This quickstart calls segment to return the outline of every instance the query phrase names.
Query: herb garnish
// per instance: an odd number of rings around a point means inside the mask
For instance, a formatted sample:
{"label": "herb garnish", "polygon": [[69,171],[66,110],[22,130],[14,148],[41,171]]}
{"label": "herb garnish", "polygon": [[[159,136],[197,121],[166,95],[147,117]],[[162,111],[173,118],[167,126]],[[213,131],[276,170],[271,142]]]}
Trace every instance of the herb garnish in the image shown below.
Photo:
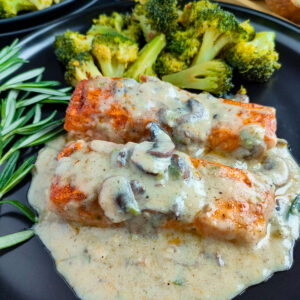
{"label": "herb garnish", "polygon": [[[23,72],[11,78],[8,78],[22,67],[27,61],[20,57],[20,49],[17,39],[9,46],[7,46],[0,50],[0,93],[1,99],[0,122],[0,165],[5,164],[0,174],[0,205],[5,204],[12,205],[22,212],[30,221],[35,222],[37,219],[33,211],[27,206],[16,200],[1,200],[5,195],[24,179],[33,168],[35,157],[31,156],[21,163],[21,149],[44,144],[62,133],[64,119],[55,120],[56,111],[43,119],[42,106],[45,103],[68,104],[70,97],[69,92],[71,88],[55,88],[61,84],[57,81],[42,81],[42,76],[45,68],[37,68]],[[20,243],[34,236],[34,230],[25,230],[20,232],[7,235],[0,237],[0,250]]]}

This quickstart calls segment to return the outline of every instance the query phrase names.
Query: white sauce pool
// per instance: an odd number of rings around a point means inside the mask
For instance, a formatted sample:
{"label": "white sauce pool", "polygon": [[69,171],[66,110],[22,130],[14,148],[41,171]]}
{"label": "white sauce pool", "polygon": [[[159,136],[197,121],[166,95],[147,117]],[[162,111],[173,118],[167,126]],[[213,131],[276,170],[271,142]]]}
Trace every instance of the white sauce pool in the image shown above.
{"label": "white sauce pool", "polygon": [[[105,229],[68,223],[60,217],[49,211],[47,207],[50,179],[56,167],[56,155],[63,147],[65,142],[62,137],[48,144],[40,153],[36,165],[36,170],[29,193],[29,200],[31,205],[38,210],[40,217],[39,223],[35,226],[35,230],[54,258],[58,270],[73,288],[80,298],[85,300],[104,299],[115,300],[148,299],[190,299],[225,299],[232,298],[249,286],[263,281],[277,271],[289,269],[292,263],[292,250],[295,240],[298,236],[299,218],[292,215],[286,222],[285,214],[288,206],[293,197],[299,192],[299,170],[284,147],[273,150],[279,152],[290,164],[292,171],[291,179],[287,185],[277,190],[277,202],[281,203],[280,209],[275,213],[269,228],[268,236],[254,246],[241,245],[209,238],[202,238],[196,235],[165,230],[151,236],[138,235],[129,233],[126,228],[111,228]],[[242,167],[254,170],[258,162],[238,162]]]}

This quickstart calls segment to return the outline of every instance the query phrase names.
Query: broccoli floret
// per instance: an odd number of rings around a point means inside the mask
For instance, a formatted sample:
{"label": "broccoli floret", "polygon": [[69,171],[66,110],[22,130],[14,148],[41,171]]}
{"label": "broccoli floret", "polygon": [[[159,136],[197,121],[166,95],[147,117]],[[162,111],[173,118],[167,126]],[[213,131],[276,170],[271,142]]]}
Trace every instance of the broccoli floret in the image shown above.
{"label": "broccoli floret", "polygon": [[179,11],[177,7],[177,0],[139,0],[140,3],[135,5],[132,14],[133,20],[137,21],[141,29],[142,29],[145,40],[148,42],[160,32],[165,33],[171,32],[177,29],[177,23],[179,15]]}
{"label": "broccoli floret", "polygon": [[29,11],[36,10],[36,8],[31,1],[27,0],[1,0],[0,3],[0,18],[8,18],[17,16],[18,13],[22,11]]}
{"label": "broccoli floret", "polygon": [[170,32],[176,28],[179,15],[179,11],[177,7],[177,0],[148,0],[144,5],[145,12],[146,16],[153,28],[159,32],[166,33]]}
{"label": "broccoli floret", "polygon": [[165,53],[160,54],[155,64],[155,69],[157,73],[161,76],[169,74],[176,73],[183,70],[187,68],[188,66],[185,62],[181,60],[171,53],[167,52],[163,52]]}
{"label": "broccoli floret", "polygon": [[155,75],[153,67],[157,58],[166,45],[166,39],[164,34],[159,34],[144,46],[140,51],[137,59],[127,70],[124,74],[124,77],[133,78],[136,80],[139,80],[141,75],[147,75],[151,76]]}
{"label": "broccoli floret", "polygon": [[95,24],[97,25],[92,25],[88,31],[87,30],[87,35],[89,36],[93,36],[101,34],[110,33],[117,33],[119,32],[115,29],[111,27],[105,26],[106,25]]}
{"label": "broccoli floret", "polygon": [[125,36],[134,41],[138,41],[141,34],[141,29],[138,23],[132,19],[131,15],[127,14],[120,14],[115,12],[110,16],[103,14],[98,17],[99,18],[93,20],[94,23],[86,34],[91,35],[101,34],[109,32],[117,32]]}
{"label": "broccoli floret", "polygon": [[132,15],[133,20],[138,23],[143,33],[144,39],[145,37],[146,42],[148,42],[159,33],[154,29],[154,28],[150,22],[150,21],[146,15],[145,7],[140,4],[136,4],[133,10]]}
{"label": "broccoli floret", "polygon": [[60,61],[66,65],[67,63],[79,53],[82,52],[89,51],[91,47],[92,37],[86,36],[77,32],[73,32],[69,30],[67,30],[64,34],[58,35],[55,38],[54,46],[55,48],[55,53],[59,61]]}
{"label": "broccoli floret", "polygon": [[179,22],[183,24],[185,26],[189,26],[197,21],[198,17],[198,14],[204,9],[215,9],[219,7],[219,5],[215,3],[211,3],[210,1],[206,0],[200,0],[202,1],[191,2],[185,5],[182,13],[179,18]]}
{"label": "broccoli floret", "polygon": [[101,14],[97,19],[93,19],[93,23],[97,25],[100,25],[113,28],[118,32],[120,33],[122,30],[124,25],[124,21],[125,15],[115,12],[114,12],[109,16],[105,14]]}
{"label": "broccoli floret", "polygon": [[137,41],[139,41],[140,37],[141,37],[142,33],[141,27],[140,27],[138,22],[134,21],[132,18],[125,23],[125,27],[122,31],[121,33],[132,40]]}
{"label": "broccoli floret", "polygon": [[264,82],[268,81],[276,69],[279,69],[281,65],[278,61],[279,56],[275,49],[275,32],[259,32],[252,41],[241,41],[231,48],[227,50],[226,55],[226,59],[229,64],[233,67],[235,67],[243,78],[250,81]]}
{"label": "broccoli floret", "polygon": [[95,64],[93,59],[91,55],[87,52],[83,52],[78,54],[77,54],[75,58],[71,59],[67,65],[67,69],[65,74],[65,78],[67,82],[71,85],[75,87],[81,80],[87,79],[103,75],[101,73]]}
{"label": "broccoli floret", "polygon": [[115,77],[122,76],[124,71],[128,64],[136,60],[138,53],[138,45],[137,43],[118,33],[107,33],[95,36],[92,43],[92,55],[94,56],[98,63],[104,76]]}
{"label": "broccoli floret", "polygon": [[211,60],[213,61],[203,62],[184,70],[177,73],[172,74],[163,76],[162,80],[169,82],[181,88],[195,89],[210,92],[219,95],[225,94],[227,92],[232,88],[232,71],[231,67],[227,65],[224,61],[220,60]]}
{"label": "broccoli floret", "polygon": [[202,35],[202,43],[199,51],[195,57],[192,64],[194,65],[206,61],[214,60],[221,51],[221,50],[229,46],[233,43],[239,40],[245,33],[244,29],[240,25],[233,14],[230,13],[219,8],[214,9],[203,9],[197,14],[197,18],[188,25],[197,28]]}
{"label": "broccoli floret", "polygon": [[255,37],[256,33],[255,29],[251,26],[249,22],[251,21],[247,20],[245,21],[241,23],[240,22],[240,26],[245,30],[245,35],[243,37],[244,40],[249,41],[253,39]]}
{"label": "broccoli floret", "polygon": [[198,53],[200,45],[200,42],[197,35],[197,31],[193,28],[190,28],[183,31],[182,30],[178,30],[174,32],[167,36],[167,50],[177,55],[180,60],[185,61],[188,65],[192,61],[193,57]]}

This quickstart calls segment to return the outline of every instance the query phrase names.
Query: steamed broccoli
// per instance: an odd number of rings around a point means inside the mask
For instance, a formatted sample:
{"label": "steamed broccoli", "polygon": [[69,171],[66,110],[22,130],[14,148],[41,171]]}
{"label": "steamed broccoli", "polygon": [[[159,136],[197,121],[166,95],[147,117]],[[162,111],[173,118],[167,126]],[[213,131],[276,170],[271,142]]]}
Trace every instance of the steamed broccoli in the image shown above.
{"label": "steamed broccoli", "polygon": [[124,71],[128,64],[136,60],[138,52],[138,45],[137,43],[118,33],[114,32],[115,33],[107,33],[100,35],[96,35],[93,40],[92,45],[92,55],[94,56],[98,63],[104,76],[115,77],[122,76]]}
{"label": "steamed broccoli", "polygon": [[173,54],[168,52],[165,52],[160,55],[156,61],[155,65],[155,69],[157,73],[161,76],[173,73],[176,73],[185,69],[188,67],[186,63],[178,58],[174,55]]}
{"label": "steamed broccoli", "polygon": [[226,55],[226,59],[229,64],[237,69],[241,76],[247,80],[251,81],[264,82],[268,81],[276,69],[279,69],[281,65],[277,62],[279,57],[275,49],[275,32],[258,32],[252,41],[241,41],[231,48],[227,50]]}
{"label": "steamed broccoli", "polygon": [[114,11],[110,16],[103,14],[98,16],[98,18],[93,20],[94,23],[86,34],[92,35],[101,34],[109,32],[117,32],[125,36],[134,41],[138,41],[141,34],[141,29],[138,23],[132,19],[131,15],[127,14],[121,14]]}
{"label": "steamed broccoli", "polygon": [[138,23],[143,33],[144,39],[145,37],[146,42],[148,42],[159,33],[154,29],[154,28],[147,16],[144,8],[145,7],[140,4],[136,4],[132,12],[132,17],[134,21]]}
{"label": "steamed broccoli", "polygon": [[140,27],[138,22],[134,21],[131,17],[126,19],[125,25],[121,33],[127,37],[137,42],[140,38],[142,34],[142,32],[141,27]]}
{"label": "steamed broccoli", "polygon": [[67,63],[79,53],[82,52],[89,51],[89,50],[91,46],[92,38],[79,33],[80,32],[73,32],[69,30],[67,30],[64,34],[58,35],[55,38],[54,46],[55,48],[55,53],[59,61],[60,61],[66,65]]}
{"label": "steamed broccoli", "polygon": [[202,43],[199,51],[195,57],[192,64],[195,65],[201,62],[212,60],[216,58],[223,48],[227,47],[233,43],[237,41],[245,34],[245,30],[241,27],[239,23],[236,19],[234,15],[219,8],[211,9],[207,9],[205,8],[197,13],[197,18],[192,18],[187,25],[198,29],[200,34],[202,34]]}
{"label": "steamed broccoli", "polygon": [[199,12],[200,13],[205,9],[215,9],[219,7],[219,5],[215,3],[211,3],[210,1],[206,0],[201,0],[199,1],[193,2],[189,2],[189,3],[185,5],[182,13],[179,18],[179,22],[183,24],[183,25],[187,27],[195,23],[198,19]]}
{"label": "steamed broccoli", "polygon": [[144,5],[145,13],[149,21],[155,29],[159,32],[165,33],[170,32],[176,28],[177,22],[179,15],[179,11],[177,7],[177,0],[147,0]]}
{"label": "steamed broccoli", "polygon": [[118,32],[120,33],[122,30],[124,25],[124,21],[125,15],[121,14],[117,12],[113,12],[110,16],[103,14],[99,15],[97,19],[93,19],[93,23],[96,25],[102,25],[100,26],[110,27],[114,29]]}
{"label": "steamed broccoli", "polygon": [[36,8],[33,3],[29,0],[1,0],[0,3],[0,18],[7,18],[14,17],[21,11],[32,10],[36,10]]}
{"label": "steamed broccoli", "polygon": [[133,11],[132,15],[134,20],[138,21],[143,33],[146,43],[159,33],[166,33],[170,32],[175,31],[177,27],[177,23],[179,15],[179,11],[177,7],[177,0],[139,0],[140,4],[136,4]]}
{"label": "steamed broccoli", "polygon": [[167,36],[167,50],[177,55],[180,60],[181,60],[187,63],[189,65],[193,58],[199,50],[200,44],[200,42],[197,36],[197,32],[194,28],[190,28],[183,31],[184,30],[178,30],[174,32]]}
{"label": "steamed broccoli", "polygon": [[240,26],[245,30],[245,33],[243,37],[244,40],[248,41],[252,40],[255,36],[256,32],[254,28],[248,23],[251,21],[247,20],[245,21],[241,23],[240,22]]}
{"label": "steamed broccoli", "polygon": [[102,75],[99,70],[95,64],[91,55],[87,52],[83,52],[78,54],[72,59],[71,59],[67,65],[67,69],[65,74],[65,78],[67,82],[71,85],[75,87],[79,81],[86,79],[87,79]]}
{"label": "steamed broccoli", "polygon": [[232,72],[231,67],[227,65],[224,61],[220,60],[211,60],[213,61],[203,62],[184,70],[177,73],[172,74],[168,75],[162,77],[162,80],[169,82],[181,88],[185,88],[201,90],[207,91],[215,94],[220,95],[224,94],[229,91],[232,87]]}
{"label": "steamed broccoli", "polygon": [[117,33],[119,32],[115,29],[111,27],[108,27],[104,25],[96,24],[98,25],[92,25],[88,31],[87,30],[87,35],[92,38],[96,35],[108,33]]}
{"label": "steamed broccoli", "polygon": [[127,70],[124,74],[124,77],[132,78],[138,80],[139,80],[141,75],[147,75],[151,76],[155,75],[153,67],[157,58],[166,45],[166,39],[164,34],[159,34],[144,46],[140,51],[137,59]]}

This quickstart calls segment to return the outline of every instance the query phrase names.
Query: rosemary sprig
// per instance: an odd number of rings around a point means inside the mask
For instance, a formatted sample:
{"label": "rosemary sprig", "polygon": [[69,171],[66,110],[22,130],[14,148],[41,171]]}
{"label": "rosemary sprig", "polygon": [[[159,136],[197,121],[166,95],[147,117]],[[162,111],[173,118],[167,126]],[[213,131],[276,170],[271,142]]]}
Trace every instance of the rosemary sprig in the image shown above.
{"label": "rosemary sprig", "polygon": [[23,231],[7,235],[0,237],[0,250],[3,249],[10,247],[23,242],[27,240],[33,236],[34,235],[34,231],[32,230],[25,230]]}
{"label": "rosemary sprig", "polygon": [[32,210],[27,206],[18,201],[14,200],[2,200],[1,202],[0,200],[0,205],[3,204],[9,204],[16,207],[17,208],[30,220],[34,223],[37,221],[37,218]]}
{"label": "rosemary sprig", "polygon": [[5,176],[3,183],[3,185],[1,185],[0,194],[0,198],[1,198],[8,192],[13,188],[31,171],[34,166],[34,162],[35,158],[36,157],[32,156],[24,162],[16,171],[11,174],[11,176]]}
{"label": "rosemary sprig", "polygon": [[[63,132],[63,119],[55,120],[57,111],[53,111],[49,116],[43,117],[42,105],[47,103],[64,104],[68,104],[70,97],[69,93],[71,88],[56,88],[61,84],[56,81],[43,81],[42,76],[45,70],[43,67],[19,73],[18,75],[11,77],[11,75],[21,68],[27,61],[20,57],[20,48],[16,39],[10,46],[7,46],[0,50],[0,93],[1,97],[0,122],[0,165],[5,164],[0,175],[0,206],[4,204],[13,206],[22,212],[31,222],[36,222],[36,217],[34,212],[27,206],[16,200],[1,200],[4,196],[21,182],[30,172],[34,166],[34,155],[19,164],[22,149],[43,144],[54,138]],[[28,239],[34,234],[33,230],[27,230],[0,237],[0,250],[15,245]]]}

